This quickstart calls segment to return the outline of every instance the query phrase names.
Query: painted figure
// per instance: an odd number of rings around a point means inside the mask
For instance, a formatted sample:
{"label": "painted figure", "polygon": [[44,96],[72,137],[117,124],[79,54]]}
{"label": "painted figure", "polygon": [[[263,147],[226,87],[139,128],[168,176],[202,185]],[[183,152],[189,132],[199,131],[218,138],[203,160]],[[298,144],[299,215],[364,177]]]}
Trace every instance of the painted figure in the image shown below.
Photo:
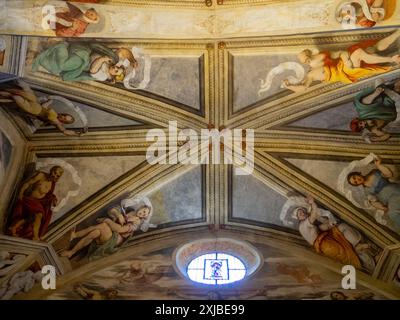
{"label": "painted figure", "polygon": [[289,199],[282,209],[281,218],[285,225],[290,225],[292,219],[298,220],[298,229],[300,233],[307,242],[312,245],[317,253],[321,254],[345,264],[352,265],[357,268],[364,268],[371,272],[375,266],[375,262],[369,244],[364,242],[360,233],[345,223],[337,221],[329,211],[318,208],[312,197],[303,198],[299,196],[294,196]]}
{"label": "painted figure", "polygon": [[278,273],[289,275],[295,279],[299,283],[303,283],[318,284],[322,282],[321,276],[317,274],[312,274],[309,269],[305,266],[290,266],[284,263],[278,263],[276,268]]}
{"label": "painted figure", "polygon": [[52,207],[56,206],[58,201],[54,193],[57,181],[58,182],[64,171],[63,167],[55,166],[50,169],[50,173],[40,171],[36,171],[33,176],[24,182],[18,193],[18,199],[11,215],[9,225],[8,231],[11,235],[29,239],[38,240],[46,233],[52,217]]}
{"label": "painted figure", "polygon": [[390,35],[380,40],[369,40],[353,45],[346,50],[331,52],[327,51],[321,52],[308,49],[302,51],[298,56],[301,63],[308,65],[311,69],[300,84],[292,85],[289,80],[284,80],[282,85],[286,88],[297,93],[306,91],[315,81],[333,83],[331,82],[353,83],[362,78],[379,74],[390,71],[392,66],[382,66],[382,64],[400,64],[400,57],[398,54],[387,57],[375,54],[387,49],[397,40],[400,35],[400,29],[394,32]]}
{"label": "painted figure", "polygon": [[112,83],[119,82],[123,82],[127,74],[128,67],[137,68],[137,62],[131,51],[125,48],[120,48],[112,50],[105,46],[97,43],[92,43],[60,42],[50,47],[41,53],[33,60],[32,69],[35,73],[41,67],[50,73],[61,77],[63,81],[83,81],[88,80],[107,81]]}
{"label": "painted figure", "polygon": [[351,1],[343,1],[339,6],[336,13],[336,18],[342,25],[346,29],[351,29],[357,27],[369,28],[374,26],[381,21],[389,19],[393,14],[395,10],[396,6],[396,0],[353,0]]}
{"label": "painted figure", "polygon": [[7,47],[6,42],[4,38],[0,37],[0,65],[1,67],[4,63],[5,59],[5,52]]}
{"label": "painted figure", "polygon": [[212,279],[221,279],[222,277],[222,272],[221,270],[222,266],[222,262],[217,260],[211,262],[212,274],[211,273]]}
{"label": "painted figure", "polygon": [[73,123],[75,120],[73,116],[66,113],[57,113],[54,109],[50,107],[53,102],[52,100],[41,102],[29,85],[22,80],[18,80],[17,83],[20,88],[5,88],[0,91],[0,103],[6,104],[11,103],[15,103],[19,110],[32,117],[41,121],[46,124],[50,124],[54,126],[66,136],[80,136],[83,132],[65,129],[64,125]]}
{"label": "painted figure", "polygon": [[80,295],[84,300],[112,300],[116,298],[119,292],[115,289],[110,289],[94,290],[87,287],[79,284],[74,286],[74,291]]}
{"label": "painted figure", "polygon": [[343,292],[339,291],[332,291],[330,295],[331,300],[373,300],[374,294],[369,292],[352,294],[344,294]]}
{"label": "painted figure", "polygon": [[33,272],[30,270],[22,272],[19,272],[15,274],[5,283],[0,288],[0,300],[9,300],[15,295],[22,292],[29,292],[37,282],[41,281],[43,275],[42,275],[41,271]]}
{"label": "painted figure", "polygon": [[365,137],[368,142],[379,142],[388,140],[392,135],[382,130],[391,122],[396,121],[397,117],[396,102],[400,97],[400,79],[394,83],[393,89],[386,85],[381,85],[374,89],[370,88],[362,90],[354,99],[354,105],[359,116],[351,121],[350,126],[351,130],[354,132],[368,131]]}
{"label": "painted figure", "polygon": [[16,264],[20,263],[27,256],[20,254],[12,254],[6,251],[0,251],[0,277],[3,277],[7,275],[11,270],[15,268]]}
{"label": "painted figure", "polygon": [[310,196],[307,200],[310,206],[310,210],[306,210],[303,208],[298,208],[296,211],[296,215],[299,222],[299,231],[306,241],[313,245],[316,252],[320,253],[339,261],[344,264],[350,264],[357,268],[361,268],[361,263],[357,254],[352,245],[344,235],[345,229],[340,230],[337,226],[333,225],[328,219],[323,217],[319,214],[318,209],[313,199]]}
{"label": "painted figure", "polygon": [[382,164],[382,160],[377,156],[374,161],[376,168],[365,175],[361,174],[361,172],[350,172],[347,176],[348,183],[353,186],[360,186],[363,188],[366,195],[369,199],[370,204],[377,209],[383,210],[386,217],[392,221],[394,225],[393,227],[395,231],[400,232],[400,184],[391,182],[388,180],[393,177],[393,173],[389,168]]}
{"label": "painted figure", "polygon": [[78,37],[85,33],[87,27],[91,24],[96,24],[100,22],[100,18],[96,10],[92,8],[87,10],[84,12],[80,9],[71,3],[67,2],[68,8],[63,9],[56,13],[56,28],[55,32],[57,37]]}
{"label": "painted figure", "polygon": [[121,207],[114,207],[108,210],[109,218],[102,218],[98,219],[96,224],[78,231],[72,230],[70,240],[79,239],[72,249],[63,251],[60,256],[70,258],[83,248],[89,246],[89,259],[95,259],[113,253],[137,230],[147,231],[152,214],[152,209],[151,205],[144,204],[135,208],[132,203],[126,200],[131,200],[126,198],[125,202]]}

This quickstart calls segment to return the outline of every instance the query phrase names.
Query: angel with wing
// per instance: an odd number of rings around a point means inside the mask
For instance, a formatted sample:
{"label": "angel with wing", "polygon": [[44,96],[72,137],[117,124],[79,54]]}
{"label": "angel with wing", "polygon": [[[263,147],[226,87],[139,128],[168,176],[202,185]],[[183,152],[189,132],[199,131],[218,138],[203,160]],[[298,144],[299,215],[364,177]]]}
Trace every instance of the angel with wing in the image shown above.
{"label": "angel with wing", "polygon": [[364,268],[370,271],[374,269],[375,263],[371,249],[369,244],[364,242],[362,236],[358,231],[346,224],[337,220],[330,211],[318,207],[314,200],[311,196],[305,197],[297,195],[291,195],[282,208],[280,218],[285,226],[293,227],[298,223],[298,229],[303,238],[311,245],[313,246],[316,252],[338,261],[344,264],[350,264],[357,268]]}
{"label": "angel with wing", "polygon": [[83,11],[79,8],[71,3],[67,2],[67,8],[60,9],[56,14],[56,27],[55,32],[57,37],[76,37],[80,36],[85,33],[87,27],[91,24],[99,24],[100,18],[96,10],[93,8]]}
{"label": "angel with wing", "polygon": [[145,232],[151,227],[153,228],[157,226],[149,223],[153,213],[153,208],[149,198],[142,196],[138,196],[122,200],[119,206],[113,207],[107,211],[108,217],[98,219],[96,224],[78,231],[72,229],[70,240],[80,239],[72,249],[62,251],[61,256],[69,258],[82,249],[89,246],[89,259],[94,259],[111,254],[118,250],[136,231],[140,230]]}

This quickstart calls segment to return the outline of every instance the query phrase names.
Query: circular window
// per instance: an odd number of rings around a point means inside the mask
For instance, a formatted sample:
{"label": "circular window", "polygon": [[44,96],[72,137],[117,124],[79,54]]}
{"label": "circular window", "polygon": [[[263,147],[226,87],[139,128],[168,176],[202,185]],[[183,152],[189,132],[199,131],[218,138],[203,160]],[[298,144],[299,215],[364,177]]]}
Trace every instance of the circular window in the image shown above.
{"label": "circular window", "polygon": [[242,280],[251,275],[261,267],[263,260],[262,256],[253,246],[246,242],[227,238],[218,238],[216,239],[202,239],[190,242],[183,245],[176,249],[174,253],[174,267],[177,272],[183,276],[195,282],[207,285],[222,285],[231,283]]}
{"label": "circular window", "polygon": [[243,279],[246,274],[246,268],[241,260],[231,255],[222,253],[211,253],[202,255],[192,260],[187,267],[187,273],[189,278],[194,281],[200,283],[217,285],[231,283]]}

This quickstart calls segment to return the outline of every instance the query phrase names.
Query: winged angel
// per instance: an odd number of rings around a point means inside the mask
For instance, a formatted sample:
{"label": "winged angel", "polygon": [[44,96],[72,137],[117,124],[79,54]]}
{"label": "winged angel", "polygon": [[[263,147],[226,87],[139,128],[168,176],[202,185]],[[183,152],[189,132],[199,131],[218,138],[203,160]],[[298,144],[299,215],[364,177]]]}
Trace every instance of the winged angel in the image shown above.
{"label": "winged angel", "polygon": [[153,208],[149,198],[142,196],[137,196],[122,200],[119,206],[115,206],[108,209],[107,213],[108,217],[98,218],[96,224],[78,231],[73,229],[70,236],[70,242],[76,239],[80,240],[69,250],[64,250],[60,255],[65,257],[70,258],[76,253],[89,245],[89,259],[96,259],[113,253],[127,241],[138,230],[145,232],[150,228],[154,228],[158,226],[149,223],[153,213]]}

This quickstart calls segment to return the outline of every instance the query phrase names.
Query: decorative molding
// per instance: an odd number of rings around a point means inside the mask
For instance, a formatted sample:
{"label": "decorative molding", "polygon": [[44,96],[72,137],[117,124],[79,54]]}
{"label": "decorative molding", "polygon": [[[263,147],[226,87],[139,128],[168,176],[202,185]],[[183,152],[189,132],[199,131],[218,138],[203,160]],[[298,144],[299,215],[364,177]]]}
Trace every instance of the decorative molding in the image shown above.
{"label": "decorative molding", "polygon": [[[221,230],[216,233],[204,227],[199,227],[183,230],[176,230],[168,232],[152,237],[144,238],[110,256],[104,258],[87,264],[64,275],[57,280],[59,289],[70,285],[83,278],[108,267],[127,260],[132,257],[136,257],[166,248],[176,247],[183,243],[193,240],[193,234],[196,234],[196,238],[217,237],[239,239],[250,242],[253,245],[264,244],[291,255],[310,261],[315,264],[328,269],[333,272],[341,275],[341,264],[334,262],[330,259],[317,254],[310,250],[307,244],[298,242],[298,240],[290,235],[278,235],[264,231],[256,231],[245,228],[237,227]],[[357,282],[375,292],[383,295],[389,299],[395,299],[400,297],[397,289],[362,272],[358,272]],[[24,296],[24,299],[44,299],[52,293],[35,287],[31,292]]]}
{"label": "decorative molding", "polygon": [[339,218],[355,227],[372,241],[382,248],[400,242],[400,237],[393,232],[376,223],[373,219],[366,215],[363,210],[359,209],[354,206],[346,199],[320,182],[304,176],[299,170],[282,159],[279,159],[267,153],[261,154],[255,152],[256,168],[262,172],[267,171],[269,175],[272,175],[293,189],[304,194],[312,195],[315,199],[327,208],[336,213]]}
{"label": "decorative molding", "polygon": [[389,283],[393,283],[395,278],[396,274],[400,267],[400,244],[390,246],[385,249],[380,260],[380,262],[376,268],[373,276],[381,280]]}
{"label": "decorative molding", "polygon": [[65,274],[67,270],[60,260],[53,248],[50,244],[43,242],[28,240],[10,236],[0,235],[0,250],[15,253],[26,255],[25,260],[15,269],[0,280],[0,285],[12,277],[15,273],[19,272],[24,271],[36,262],[37,262],[41,268],[45,265],[51,265],[55,267],[56,271],[59,276]]}

